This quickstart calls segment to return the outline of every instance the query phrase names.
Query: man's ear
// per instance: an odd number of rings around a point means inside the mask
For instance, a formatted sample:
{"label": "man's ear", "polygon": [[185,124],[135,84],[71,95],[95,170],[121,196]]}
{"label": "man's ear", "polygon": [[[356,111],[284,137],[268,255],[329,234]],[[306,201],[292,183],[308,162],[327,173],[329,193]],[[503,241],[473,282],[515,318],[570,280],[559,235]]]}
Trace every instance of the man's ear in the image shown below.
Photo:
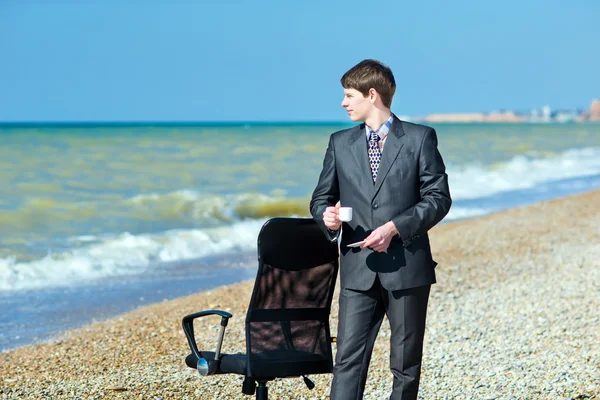
{"label": "man's ear", "polygon": [[370,88],[369,91],[369,96],[368,94],[369,100],[373,103],[374,103],[378,96],[378,95],[377,91],[373,88]]}

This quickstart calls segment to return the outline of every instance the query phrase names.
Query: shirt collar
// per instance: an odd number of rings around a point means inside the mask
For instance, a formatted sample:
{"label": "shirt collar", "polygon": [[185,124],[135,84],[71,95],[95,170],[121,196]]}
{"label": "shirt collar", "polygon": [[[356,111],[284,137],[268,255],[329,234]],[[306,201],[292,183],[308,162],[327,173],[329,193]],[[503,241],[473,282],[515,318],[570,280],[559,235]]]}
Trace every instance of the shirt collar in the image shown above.
{"label": "shirt collar", "polygon": [[[384,139],[387,135],[388,134],[394,119],[394,114],[392,113],[386,122],[380,126],[377,130],[375,130],[380,138],[380,139]],[[374,131],[365,124],[366,130],[367,139],[370,138],[371,134]]]}

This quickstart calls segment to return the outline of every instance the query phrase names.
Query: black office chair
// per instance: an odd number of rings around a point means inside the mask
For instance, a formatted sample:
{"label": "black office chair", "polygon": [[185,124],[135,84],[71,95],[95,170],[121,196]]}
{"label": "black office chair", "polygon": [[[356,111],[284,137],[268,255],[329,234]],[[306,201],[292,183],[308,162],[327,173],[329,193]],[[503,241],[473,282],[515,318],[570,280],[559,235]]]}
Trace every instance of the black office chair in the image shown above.
{"label": "black office chair", "polygon": [[[233,373],[245,376],[241,391],[248,395],[256,394],[256,400],[268,400],[267,382],[279,378],[303,376],[307,386],[312,389],[315,385],[305,376],[311,374],[332,373],[333,365],[329,319],[332,299],[338,271],[338,243],[328,241],[313,219],[295,218],[273,218],[265,223],[258,236],[258,270],[246,318],[246,354],[222,354],[221,349],[225,328],[232,314],[219,310],[206,310],[183,317],[182,325],[192,352],[186,359],[186,364],[191,368],[197,369],[201,375]],[[199,350],[194,337],[193,319],[209,315],[220,315],[221,325],[216,350],[212,352]]]}

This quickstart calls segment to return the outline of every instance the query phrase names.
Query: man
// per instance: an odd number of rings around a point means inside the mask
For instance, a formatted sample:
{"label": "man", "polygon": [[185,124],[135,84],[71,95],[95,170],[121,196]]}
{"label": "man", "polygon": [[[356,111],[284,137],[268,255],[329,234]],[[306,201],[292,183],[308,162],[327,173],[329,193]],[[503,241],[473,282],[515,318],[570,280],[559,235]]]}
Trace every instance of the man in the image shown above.
{"label": "man", "polygon": [[[435,262],[432,258],[427,232],[448,214],[451,202],[445,166],[437,147],[436,132],[432,128],[399,120],[390,110],[396,84],[392,72],[388,67],[374,60],[364,60],[345,73],[341,80],[344,91],[343,105],[352,121],[365,122],[361,125],[331,134],[319,179],[310,203],[310,212],[331,241],[337,240],[341,230],[340,299],[337,350],[331,393],[332,400],[347,400],[362,399],[374,342],[385,313],[391,323],[390,366],[394,379],[391,399],[417,399],[427,306],[431,283],[435,283]],[[352,221],[342,223],[337,216],[340,205],[354,209]],[[350,248],[346,245],[364,240],[362,246]]]}

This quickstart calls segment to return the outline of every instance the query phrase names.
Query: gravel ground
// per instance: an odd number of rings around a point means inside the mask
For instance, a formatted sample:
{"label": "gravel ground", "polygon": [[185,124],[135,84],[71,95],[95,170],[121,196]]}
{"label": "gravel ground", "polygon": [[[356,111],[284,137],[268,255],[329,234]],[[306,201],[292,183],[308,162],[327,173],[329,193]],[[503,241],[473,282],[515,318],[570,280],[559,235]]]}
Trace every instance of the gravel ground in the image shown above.
{"label": "gravel ground", "polygon": [[[430,298],[420,399],[600,399],[600,190],[512,210],[480,218],[437,226],[431,233],[434,257],[438,262],[438,284],[434,285]],[[234,314],[227,331],[224,352],[244,351],[244,317],[253,282],[243,282],[190,296],[145,307],[113,319],[68,332],[55,342],[31,346],[0,353],[0,399],[252,399],[241,394],[241,378],[234,376],[217,376],[201,378],[183,363],[188,350],[180,324],[183,315],[204,309],[221,308]],[[389,368],[389,328],[384,321],[374,351],[364,399],[377,400],[387,398],[392,383]],[[300,378],[273,381],[268,388],[272,399],[328,399],[331,375],[311,376],[318,387],[309,392]],[[220,318],[213,318],[197,331],[201,348],[214,348]],[[332,315],[332,329],[335,336],[337,307],[335,303]]]}

